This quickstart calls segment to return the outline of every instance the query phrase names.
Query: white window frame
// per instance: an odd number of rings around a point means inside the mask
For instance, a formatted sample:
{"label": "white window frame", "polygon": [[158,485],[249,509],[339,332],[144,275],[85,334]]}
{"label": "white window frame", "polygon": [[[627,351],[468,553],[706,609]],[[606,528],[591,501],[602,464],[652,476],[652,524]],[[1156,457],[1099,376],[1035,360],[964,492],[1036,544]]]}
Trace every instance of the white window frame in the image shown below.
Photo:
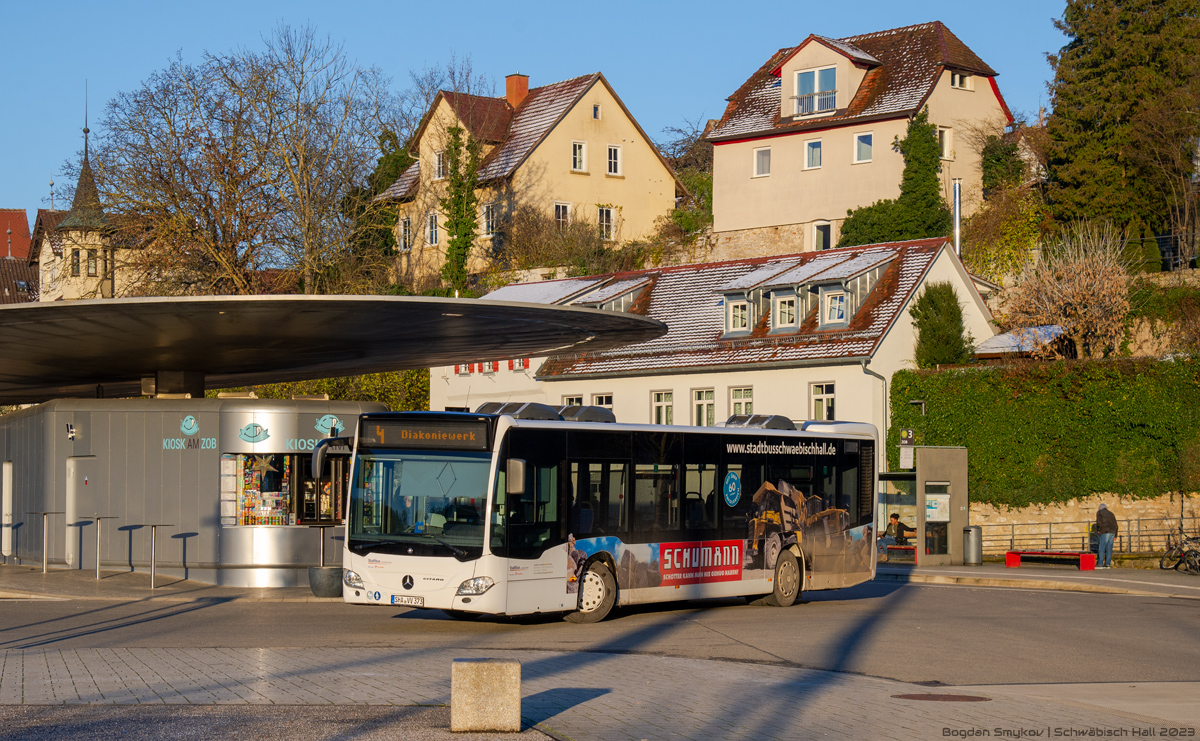
{"label": "white window frame", "polygon": [[612,410],[613,406],[613,394],[611,393],[592,394],[592,405]]}
{"label": "white window frame", "polygon": [[[562,230],[569,226],[571,222],[572,204],[568,202],[556,201],[553,203],[554,209],[554,217],[556,225]],[[559,220],[559,210],[562,209],[563,219]]]}
{"label": "white window frame", "polygon": [[740,414],[753,414],[753,386],[749,387],[732,387],[729,389],[730,411],[730,416]]}
{"label": "white window frame", "polygon": [[[842,288],[821,290],[821,310],[820,323],[822,327],[841,327],[849,324],[849,292]],[[841,318],[835,319],[830,319],[830,311],[836,305],[841,309]]]}
{"label": "white window frame", "polygon": [[498,370],[498,361],[484,361],[479,364],[481,373],[487,375],[494,375]]}
{"label": "white window frame", "polygon": [[[861,164],[873,162],[874,140],[873,131],[866,132],[858,132],[854,134],[853,139],[852,154],[853,164]],[[859,142],[862,137],[870,137],[871,141],[870,145],[871,151],[871,156],[866,159],[859,159]]]}
{"label": "white window frame", "polygon": [[[752,149],[752,178],[770,177],[771,172],[771,146],[757,147]],[[760,163],[759,154],[766,151],[766,172],[761,172],[759,168]]]}
{"label": "white window frame", "polygon": [[440,150],[435,153],[435,162],[434,181],[443,180],[446,176],[445,150]]}
{"label": "white window frame", "polygon": [[571,158],[571,171],[578,173],[587,173],[587,143],[584,141],[572,141]]}
{"label": "white window frame", "polygon": [[[745,299],[738,299],[727,301],[727,318],[726,320],[727,332],[742,332],[750,330],[749,316],[749,301]],[[742,321],[742,326],[735,326],[735,318],[740,314]],[[736,311],[740,308],[741,312]]]}
{"label": "white window frame", "polygon": [[[833,225],[831,221],[821,220],[813,223],[813,239],[812,243],[814,251],[819,251],[828,250],[833,248]],[[829,227],[829,238],[827,243],[824,248],[817,248],[817,238],[819,227]]]}
{"label": "white window frame", "polygon": [[622,147],[618,145],[610,145],[607,146],[606,170],[606,175],[617,177],[623,176]]}
{"label": "white window frame", "polygon": [[715,388],[710,388],[692,389],[692,425],[701,427],[710,426],[715,426],[716,422],[715,401]]}
{"label": "white window frame", "polygon": [[593,120],[602,120],[602,108],[600,103],[594,103],[592,107],[592,116]]}
{"label": "white window frame", "polygon": [[455,364],[455,370],[456,374],[462,376],[467,376],[471,374],[471,364]]}
{"label": "white window frame", "polygon": [[956,89],[969,91],[973,90],[973,75],[964,72],[950,71],[950,83],[952,88]]}
{"label": "white window frame", "polygon": [[651,391],[651,414],[650,418],[652,424],[673,424],[673,390],[659,390],[657,391]]}
{"label": "white window frame", "polygon": [[[823,158],[823,140],[821,138],[804,141],[804,170],[813,170],[822,168]],[[810,148],[815,144],[821,162],[815,165],[810,164]]]}
{"label": "white window frame", "polygon": [[953,131],[951,127],[937,126],[937,133],[940,158],[944,161],[950,161],[954,159],[953,136]]}
{"label": "white window frame", "polygon": [[411,252],[412,244],[411,216],[404,216],[400,221],[399,230],[399,252]]}
{"label": "white window frame", "polygon": [[[809,410],[813,415],[810,419],[824,421],[830,421],[836,419],[836,384],[832,381],[821,381],[809,384]],[[822,404],[818,412],[818,403]]]}
{"label": "white window frame", "polygon": [[515,358],[510,361],[510,369],[514,371],[524,371],[529,369],[529,358]]}
{"label": "white window frame", "polygon": [[614,221],[614,208],[610,206],[597,206],[597,223],[600,239],[607,241],[611,241],[614,237],[615,232]]}
{"label": "white window frame", "polygon": [[562,406],[583,406],[583,395],[562,395]]}
{"label": "white window frame", "polygon": [[439,245],[439,230],[438,215],[436,211],[432,211],[428,213],[426,220],[426,231],[427,243],[432,246]]}
{"label": "white window frame", "polygon": [[[772,327],[777,328],[792,327],[796,326],[799,318],[798,309],[799,304],[798,297],[792,293],[788,293],[773,297],[773,316]],[[790,321],[784,321],[783,312],[785,308],[790,303],[790,309],[791,317]]]}
{"label": "white window frame", "polygon": [[494,235],[498,227],[498,204],[494,202],[483,204],[483,236],[490,237]]}
{"label": "white window frame", "polygon": [[[836,65],[827,65],[819,67],[797,70],[793,76],[793,116],[804,116],[829,115],[837,110],[837,78]],[[814,98],[813,110],[806,112],[801,112],[801,100],[799,80],[801,76],[808,73],[813,74],[814,82],[814,95],[818,96],[822,93],[833,93],[833,105],[828,108],[821,109],[817,108],[817,102],[820,98]],[[834,86],[832,90],[816,90],[820,79],[820,71],[834,69]]]}

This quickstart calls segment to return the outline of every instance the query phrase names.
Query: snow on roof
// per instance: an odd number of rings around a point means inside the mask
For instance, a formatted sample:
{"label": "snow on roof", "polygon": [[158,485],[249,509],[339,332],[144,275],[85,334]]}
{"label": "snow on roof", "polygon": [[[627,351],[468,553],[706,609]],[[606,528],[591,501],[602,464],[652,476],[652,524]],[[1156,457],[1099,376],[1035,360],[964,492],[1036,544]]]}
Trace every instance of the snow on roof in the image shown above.
{"label": "snow on roof", "polygon": [[[660,372],[664,370],[779,362],[801,362],[870,356],[903,309],[946,241],[938,238],[824,252],[642,270],[621,274],[512,285],[488,295],[486,299],[556,303],[592,303],[596,295],[612,297],[654,278],[638,300],[638,312],[666,323],[669,332],[653,340],[606,352],[548,358],[538,377],[563,377]],[[768,333],[758,328],[747,337],[725,338],[723,289],[730,285],[758,285],[790,264],[793,272],[815,263],[823,270],[842,262],[877,266],[884,255],[893,260],[846,328],[827,330],[818,329],[814,308],[794,332]],[[768,276],[751,282],[752,274]],[[753,318],[752,326],[758,325],[761,316]],[[758,308],[765,314],[768,302]],[[595,288],[604,293],[584,293]]]}
{"label": "snow on roof", "polygon": [[852,255],[840,250],[819,253],[819,256],[796,267],[763,283],[762,288],[804,284],[833,267],[852,258]]}
{"label": "snow on roof", "polygon": [[739,290],[752,288],[768,280],[779,273],[791,270],[799,263],[795,260],[788,261],[774,261],[756,268],[743,275],[736,278],[721,286],[717,290],[722,292]]}
{"label": "snow on roof", "polygon": [[482,297],[485,300],[556,304],[563,303],[575,297],[584,291],[602,285],[608,277],[589,277],[587,278],[565,279],[507,285]]}
{"label": "snow on roof", "polygon": [[796,129],[824,128],[857,120],[914,113],[933,89],[943,68],[950,68],[992,77],[995,72],[939,21],[838,39],[816,38],[869,64],[874,60],[847,106],[831,115],[811,118],[780,117],[782,102],[781,79],[773,74],[799,47],[780,49],[731,96],[725,114],[707,138],[717,140]]}
{"label": "snow on roof", "polygon": [[581,295],[570,302],[574,304],[591,304],[604,302],[621,296],[637,288],[648,284],[652,278],[646,276],[620,280],[613,282],[596,290]]}

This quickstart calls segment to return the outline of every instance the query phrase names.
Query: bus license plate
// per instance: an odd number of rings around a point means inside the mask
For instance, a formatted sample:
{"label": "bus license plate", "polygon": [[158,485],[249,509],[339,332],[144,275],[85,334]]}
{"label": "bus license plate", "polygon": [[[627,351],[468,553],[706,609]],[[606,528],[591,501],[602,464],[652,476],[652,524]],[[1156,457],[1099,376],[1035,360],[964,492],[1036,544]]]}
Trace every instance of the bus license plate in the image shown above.
{"label": "bus license plate", "polygon": [[391,598],[391,603],[395,605],[402,605],[418,607],[424,607],[424,598],[419,596],[411,596],[393,595]]}

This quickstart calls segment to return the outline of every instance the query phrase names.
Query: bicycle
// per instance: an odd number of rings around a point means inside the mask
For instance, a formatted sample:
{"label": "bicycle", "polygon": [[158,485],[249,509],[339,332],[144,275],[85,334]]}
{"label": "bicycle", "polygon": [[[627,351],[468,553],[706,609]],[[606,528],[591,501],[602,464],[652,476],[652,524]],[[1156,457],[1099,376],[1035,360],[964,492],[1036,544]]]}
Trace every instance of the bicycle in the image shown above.
{"label": "bicycle", "polygon": [[1186,535],[1181,522],[1178,540],[1172,542],[1173,538],[1168,535],[1168,549],[1160,559],[1160,569],[1171,569],[1180,570],[1192,575],[1200,574],[1200,537],[1190,537]]}

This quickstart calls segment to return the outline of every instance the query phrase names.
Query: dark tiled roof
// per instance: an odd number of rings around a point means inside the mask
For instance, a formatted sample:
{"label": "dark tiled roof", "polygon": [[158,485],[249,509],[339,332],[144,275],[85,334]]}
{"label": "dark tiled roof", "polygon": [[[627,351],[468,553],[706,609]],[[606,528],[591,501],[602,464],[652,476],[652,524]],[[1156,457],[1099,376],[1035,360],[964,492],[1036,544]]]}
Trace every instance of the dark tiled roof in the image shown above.
{"label": "dark tiled roof", "polygon": [[[9,256],[9,237],[11,236],[11,256],[24,260],[28,258],[30,239],[29,226],[25,209],[0,209],[0,259]],[[8,234],[8,230],[11,230],[11,235]]]}
{"label": "dark tiled roof", "polygon": [[[692,369],[830,361],[871,356],[910,299],[940,250],[948,246],[944,237],[874,245],[838,250],[645,270],[622,273],[506,286],[484,298],[493,300],[587,304],[590,295],[618,282],[631,282],[641,278],[653,278],[633,308],[668,325],[668,334],[654,340],[606,352],[550,357],[539,372],[539,377],[646,374]],[[866,300],[845,329],[818,330],[813,309],[794,333],[768,334],[757,331],[747,338],[723,339],[724,325],[723,289],[731,284],[746,287],[741,279],[756,273],[755,286],[771,285],[780,274],[798,270],[809,263],[821,263],[822,269],[806,271],[804,283],[847,278],[883,263],[890,263]]]}
{"label": "dark tiled roof", "polygon": [[803,45],[779,50],[730,97],[726,112],[708,138],[716,140],[812,128],[826,128],[833,125],[915,113],[927,98],[945,67],[979,75],[996,76],[995,72],[939,21],[834,40],[812,36],[869,67],[848,107],[828,116],[800,119],[780,118],[781,98],[781,79],[776,75],[781,65]]}
{"label": "dark tiled roof", "polygon": [[66,231],[95,231],[108,227],[108,221],[103,211],[92,171],[90,167],[86,139],[84,153],[72,207],[67,216],[59,225],[59,229]]}
{"label": "dark tiled roof", "polygon": [[63,251],[62,238],[58,230],[59,225],[68,215],[67,211],[44,209],[38,209],[34,227],[28,259],[30,263],[36,262],[40,257],[39,253],[43,239],[50,239],[52,250],[55,255],[62,255]]}
{"label": "dark tiled roof", "polygon": [[506,137],[513,112],[504,97],[488,97],[442,91],[443,95],[460,120],[475,138],[490,143],[500,142]]}
{"label": "dark tiled roof", "polygon": [[38,297],[38,268],[23,259],[9,259],[5,256],[0,258],[0,304],[9,304],[36,301]]}

